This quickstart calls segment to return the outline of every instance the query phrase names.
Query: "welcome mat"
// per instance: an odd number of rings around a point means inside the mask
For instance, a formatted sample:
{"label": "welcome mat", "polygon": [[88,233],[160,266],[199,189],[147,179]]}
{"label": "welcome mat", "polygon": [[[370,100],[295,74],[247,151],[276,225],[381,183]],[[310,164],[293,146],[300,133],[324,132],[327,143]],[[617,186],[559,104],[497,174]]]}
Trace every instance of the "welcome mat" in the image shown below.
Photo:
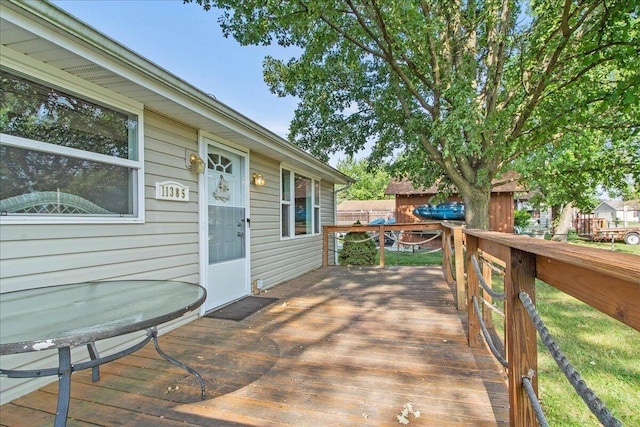
{"label": "welcome mat", "polygon": [[205,315],[205,317],[229,320],[240,321],[246,318],[278,300],[278,298],[274,298],[254,296],[249,296],[226,306],[209,314]]}

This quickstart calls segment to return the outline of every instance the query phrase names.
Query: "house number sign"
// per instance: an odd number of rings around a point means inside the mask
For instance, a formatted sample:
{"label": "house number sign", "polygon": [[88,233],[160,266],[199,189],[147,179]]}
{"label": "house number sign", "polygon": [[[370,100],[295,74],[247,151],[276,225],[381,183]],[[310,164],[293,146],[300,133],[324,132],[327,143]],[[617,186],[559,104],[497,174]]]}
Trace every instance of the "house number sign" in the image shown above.
{"label": "house number sign", "polygon": [[156,199],[159,200],[184,201],[189,201],[189,187],[176,182],[170,181],[163,182],[155,182],[156,190]]}

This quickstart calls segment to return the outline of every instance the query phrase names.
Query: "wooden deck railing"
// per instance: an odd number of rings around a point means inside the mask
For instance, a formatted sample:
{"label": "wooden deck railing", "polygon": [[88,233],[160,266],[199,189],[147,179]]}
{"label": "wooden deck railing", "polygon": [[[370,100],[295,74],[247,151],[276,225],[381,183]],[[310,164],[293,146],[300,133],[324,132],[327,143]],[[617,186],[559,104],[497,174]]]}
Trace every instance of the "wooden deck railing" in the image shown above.
{"label": "wooden deck railing", "polygon": [[[538,393],[537,374],[538,349],[537,344],[538,332],[523,301],[523,291],[535,305],[536,291],[536,278],[639,331],[640,331],[640,265],[638,257],[634,255],[607,252],[602,250],[496,232],[464,229],[464,239],[466,243],[467,301],[469,325],[468,341],[470,346],[481,346],[481,332],[480,323],[472,306],[473,299],[479,300],[481,293],[485,300],[491,298],[480,286],[480,278],[472,263],[472,257],[488,259],[495,264],[504,264],[505,332],[504,340],[508,378],[510,414],[510,426],[525,426],[538,425],[534,407],[528,398],[523,379],[527,378],[537,397]],[[602,421],[611,415],[607,414],[596,415],[604,425],[619,425],[613,417],[608,418],[611,423]],[[486,283],[491,284],[491,272],[483,269],[482,275]],[[483,309],[483,317],[486,323],[490,321],[491,316]]]}
{"label": "wooden deck railing", "polygon": [[[334,245],[329,240],[330,234],[335,236],[339,233],[358,232],[372,232],[377,234],[382,242],[384,242],[384,235],[388,232],[394,232],[397,236],[405,232],[409,233],[414,232],[443,231],[440,222],[434,221],[433,222],[398,224],[366,225],[336,226],[323,226],[323,266],[329,266],[329,254],[336,252]],[[384,255],[385,250],[380,250],[380,257],[379,266],[384,268],[385,264]],[[381,242],[381,247],[385,246]]]}
{"label": "wooden deck railing", "polygon": [[[470,346],[481,346],[481,324],[475,313],[473,301],[482,298],[490,302],[491,296],[480,287],[480,278],[472,264],[472,257],[483,260],[481,272],[485,282],[490,284],[492,275],[490,264],[504,268],[505,327],[504,340],[509,391],[510,426],[538,426],[534,406],[528,398],[524,378],[538,396],[537,365],[538,355],[537,330],[521,298],[525,292],[534,304],[536,296],[536,278],[635,329],[640,332],[640,264],[638,256],[618,253],[614,256],[606,251],[504,233],[466,229],[455,223],[428,223],[346,227],[330,226],[324,228],[324,266],[328,265],[329,234],[352,231],[377,231],[382,237],[385,231],[414,230],[442,230],[443,270],[446,281],[455,285],[458,310],[468,310],[468,341]],[[491,329],[491,311],[483,304],[482,315],[485,326]],[[384,251],[380,251],[380,266],[384,268]]]}

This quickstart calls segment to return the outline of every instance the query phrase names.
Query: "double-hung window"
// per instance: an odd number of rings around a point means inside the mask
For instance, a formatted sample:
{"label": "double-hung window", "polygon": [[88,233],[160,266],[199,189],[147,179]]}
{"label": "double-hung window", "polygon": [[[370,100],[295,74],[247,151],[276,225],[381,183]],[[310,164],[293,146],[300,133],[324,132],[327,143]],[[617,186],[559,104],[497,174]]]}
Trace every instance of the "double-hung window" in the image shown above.
{"label": "double-hung window", "polygon": [[291,238],[299,236],[312,235],[320,233],[320,181],[316,179],[308,177],[291,169],[282,168],[281,173],[281,234],[282,238]]}
{"label": "double-hung window", "polygon": [[139,114],[86,98],[4,70],[0,70],[2,88],[0,100],[0,214],[5,220],[76,221],[128,221],[141,219],[142,150]]}

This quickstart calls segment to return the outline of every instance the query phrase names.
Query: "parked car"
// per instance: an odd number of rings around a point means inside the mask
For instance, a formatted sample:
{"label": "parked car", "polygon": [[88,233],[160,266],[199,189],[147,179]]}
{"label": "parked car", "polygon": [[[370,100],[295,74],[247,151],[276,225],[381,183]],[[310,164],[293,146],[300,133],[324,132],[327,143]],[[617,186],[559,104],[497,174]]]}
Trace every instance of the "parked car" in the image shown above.
{"label": "parked car", "polygon": [[422,205],[417,207],[413,210],[413,214],[423,219],[450,220],[464,220],[465,216],[465,210],[464,203],[460,202],[445,202],[435,206],[428,204]]}

